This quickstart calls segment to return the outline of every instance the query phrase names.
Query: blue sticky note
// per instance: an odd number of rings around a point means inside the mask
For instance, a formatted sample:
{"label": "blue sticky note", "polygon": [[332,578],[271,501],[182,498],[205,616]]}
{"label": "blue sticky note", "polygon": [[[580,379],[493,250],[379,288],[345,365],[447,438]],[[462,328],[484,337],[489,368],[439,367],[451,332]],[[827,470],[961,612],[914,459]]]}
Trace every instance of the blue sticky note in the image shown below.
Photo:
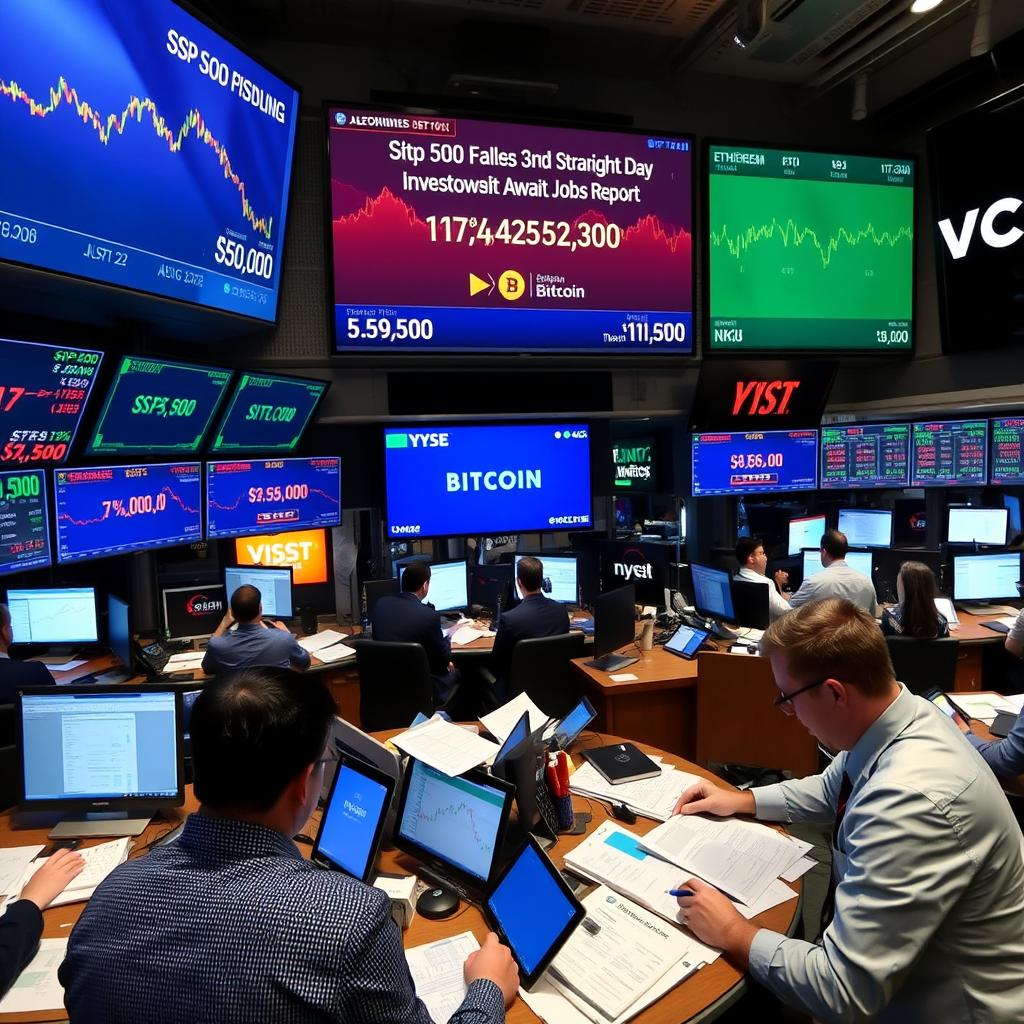
{"label": "blue sticky note", "polygon": [[614,832],[605,839],[606,844],[639,860],[645,859],[648,855],[645,851],[641,849],[637,838],[629,834],[621,832]]}

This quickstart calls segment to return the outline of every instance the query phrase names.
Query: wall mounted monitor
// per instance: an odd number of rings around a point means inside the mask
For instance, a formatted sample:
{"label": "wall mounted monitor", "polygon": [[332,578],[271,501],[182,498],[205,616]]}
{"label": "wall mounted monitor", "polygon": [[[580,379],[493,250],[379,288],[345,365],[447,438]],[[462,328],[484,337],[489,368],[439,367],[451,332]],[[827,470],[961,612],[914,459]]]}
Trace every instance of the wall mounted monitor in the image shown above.
{"label": "wall mounted monitor", "polygon": [[693,353],[693,141],[692,137],[581,128],[327,106],[333,318],[336,352],[452,352],[606,354],[614,357]]}
{"label": "wall mounted monitor", "polygon": [[602,591],[609,591],[627,584],[634,585],[636,592],[636,602],[645,605],[664,606],[664,590],[673,588],[674,572],[672,568],[676,551],[675,545],[648,542],[626,541],[602,541],[599,546]]}
{"label": "wall mounted monitor", "polygon": [[439,612],[468,608],[468,571],[466,562],[463,560],[444,563],[435,563],[430,566],[431,574],[427,600]]}
{"label": "wall mounted monitor", "polygon": [[170,453],[193,454],[199,450],[232,376],[233,371],[135,356],[125,356],[121,360],[86,451],[87,455],[126,455]]}
{"label": "wall mounted monitor", "polygon": [[976,420],[919,422],[912,425],[911,487],[942,486],[982,486],[987,483],[986,464],[988,437],[988,421]]}
{"label": "wall mounted monitor", "polygon": [[827,528],[827,520],[825,515],[816,515],[794,518],[789,521],[787,551],[789,555],[799,555],[803,549],[820,545],[821,539]]}
{"label": "wall mounted monitor", "polygon": [[994,485],[1015,485],[1024,483],[1024,417],[993,419],[989,421],[990,437],[989,482]]}
{"label": "wall mounted monitor", "polygon": [[656,487],[655,445],[652,439],[629,439],[615,444],[612,449],[613,481],[615,487],[629,489],[635,491],[654,491]]}
{"label": "wall mounted monitor", "polygon": [[255,586],[260,591],[263,615],[269,618],[290,618],[293,614],[293,585],[292,570],[288,568],[269,569],[245,567],[225,567],[225,594],[229,603],[234,592],[242,585]]}
{"label": "wall mounted monitor", "polygon": [[200,462],[178,463],[54,470],[57,561],[65,563],[156,548],[187,544],[202,540]]}
{"label": "wall mounted monitor", "polygon": [[320,401],[329,386],[329,382],[243,372],[214,434],[210,450],[216,454],[235,451],[292,452],[296,448]]}
{"label": "wall mounted monitor", "polygon": [[161,600],[165,633],[168,640],[190,640],[207,638],[214,633],[228,608],[228,601],[224,586],[219,584],[161,589]]}
{"label": "wall mounted monitor", "polygon": [[1005,545],[1007,538],[1008,514],[1007,508],[950,507],[948,511],[948,519],[947,542],[951,544],[972,544]]}
{"label": "wall mounted monitor", "polygon": [[93,643],[99,641],[94,587],[72,587],[63,588],[8,589],[6,600],[11,617],[11,625],[14,643],[48,644]]}
{"label": "wall mounted monitor", "polygon": [[0,576],[51,565],[52,559],[49,536],[45,479],[43,470],[0,473]]}
{"label": "wall mounted monitor", "polygon": [[958,555],[953,557],[953,598],[958,601],[972,600],[976,601],[1016,599],[1019,595],[1016,583],[1021,580],[1021,554],[1018,550],[996,554],[974,555]]}
{"label": "wall mounted monitor", "polygon": [[812,490],[817,486],[818,431],[806,430],[749,432],[745,433],[696,433],[692,435],[692,493],[694,497],[715,495]]}
{"label": "wall mounted monitor", "polygon": [[295,584],[326,583],[328,578],[328,545],[326,529],[317,529],[265,535],[250,535],[235,540],[235,556],[238,564],[271,567],[291,567]]}
{"label": "wall mounted monitor", "polygon": [[707,193],[708,345],[711,351],[911,352],[913,345],[915,160],[906,158],[879,157],[726,144],[707,145]]}
{"label": "wall mounted monitor", "polygon": [[[867,551],[848,551],[844,559],[847,565],[872,580],[873,562],[872,553]],[[803,551],[803,581],[811,578],[824,570],[820,557],[820,549]]]}
{"label": "wall mounted monitor", "polygon": [[[573,605],[578,603],[579,588],[578,577],[578,563],[576,555],[556,555],[540,553],[533,556],[539,559],[543,566],[543,575],[542,590],[545,596],[556,602]],[[516,554],[514,561],[513,581],[517,580],[518,566],[523,554]]]}
{"label": "wall mounted monitor", "polygon": [[387,537],[395,539],[458,535],[496,535],[519,532],[590,529],[592,525],[590,477],[589,430],[585,423],[553,423],[541,425],[432,426],[428,429],[384,428],[387,505]]}
{"label": "wall mounted monitor", "polygon": [[839,510],[838,523],[838,530],[845,534],[849,545],[853,547],[889,547],[892,542],[892,534],[893,512],[888,510],[844,508]]}
{"label": "wall mounted monitor", "polygon": [[6,11],[0,50],[5,103],[0,106],[0,151],[5,154],[4,210],[9,229],[0,236],[0,259],[266,321],[275,320],[299,97],[296,90],[171,0],[138,0],[127,6],[96,0],[41,0]]}
{"label": "wall mounted monitor", "polygon": [[206,464],[207,496],[207,531],[210,539],[257,534],[308,527],[334,527],[341,523],[341,483],[340,460],[337,456],[302,458],[210,462]]}
{"label": "wall mounted monitor", "polygon": [[[0,339],[0,468],[10,469],[26,465],[56,465],[65,462],[73,443],[103,358],[102,352],[71,346],[62,346]],[[4,243],[0,237],[0,252]]]}
{"label": "wall mounted monitor", "polygon": [[891,487],[898,488],[907,487],[909,483],[909,456],[910,424],[852,424],[850,425],[821,427],[821,462],[819,484],[820,489],[847,489]]}

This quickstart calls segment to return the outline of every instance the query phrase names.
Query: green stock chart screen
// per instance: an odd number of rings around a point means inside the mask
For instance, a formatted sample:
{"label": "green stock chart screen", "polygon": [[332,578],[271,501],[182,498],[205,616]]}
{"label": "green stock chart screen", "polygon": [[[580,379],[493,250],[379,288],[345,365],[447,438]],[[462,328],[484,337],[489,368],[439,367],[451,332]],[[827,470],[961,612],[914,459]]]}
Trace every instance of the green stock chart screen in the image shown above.
{"label": "green stock chart screen", "polygon": [[711,144],[708,149],[709,349],[719,351],[911,351],[913,335],[914,215],[915,164],[913,160]]}

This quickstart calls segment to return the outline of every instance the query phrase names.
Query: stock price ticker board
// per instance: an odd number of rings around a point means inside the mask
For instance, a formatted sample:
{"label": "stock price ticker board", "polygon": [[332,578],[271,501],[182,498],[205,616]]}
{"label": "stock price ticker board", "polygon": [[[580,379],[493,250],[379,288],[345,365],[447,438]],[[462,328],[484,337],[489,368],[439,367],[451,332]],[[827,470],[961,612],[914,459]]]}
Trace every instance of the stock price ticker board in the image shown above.
{"label": "stock price ticker board", "polygon": [[377,351],[488,351],[590,354],[691,354],[693,350],[692,184],[693,146],[692,138],[333,107],[327,109],[335,345],[338,353]]}
{"label": "stock price ticker board", "polygon": [[994,485],[1015,485],[1024,483],[1024,417],[994,419],[990,421],[991,438],[990,443],[990,459],[989,482]]}
{"label": "stock price ticker board", "polygon": [[88,455],[179,453],[190,454],[198,451],[232,376],[232,371],[134,356],[122,357],[87,450]]}
{"label": "stock price ticker board", "polygon": [[0,473],[0,575],[49,566],[51,562],[45,481],[43,470],[33,470]]}
{"label": "stock price ticker board", "polygon": [[911,352],[913,341],[914,203],[915,164],[913,160],[714,144],[708,146],[708,197],[709,349],[713,351],[784,351],[789,350]]}
{"label": "stock price ticker board", "polygon": [[6,469],[26,465],[54,465],[63,463],[69,454],[103,357],[101,352],[72,347],[0,339],[0,468]]}
{"label": "stock price ticker board", "polygon": [[339,457],[312,457],[304,458],[206,462],[207,492],[207,537],[213,539],[339,525],[341,521],[341,473]]}
{"label": "stock price ticker board", "polygon": [[122,554],[133,551],[193,543],[202,539],[200,462],[65,469],[54,470],[57,559],[61,563]]}
{"label": "stock price ticker board", "polygon": [[910,424],[864,424],[840,426],[822,426],[821,431],[821,465],[819,485],[821,489],[846,489],[894,487],[901,488],[909,486],[909,452]]}
{"label": "stock price ticker board", "polygon": [[290,451],[294,450],[328,386],[328,382],[250,373],[243,373],[217,428],[211,448],[212,452],[247,451]]}
{"label": "stock price ticker board", "polygon": [[692,493],[694,497],[716,495],[741,495],[745,493],[778,492],[815,489],[817,480],[818,430],[807,430],[719,433],[696,433],[692,435]]}
{"label": "stock price ticker board", "polygon": [[912,425],[911,487],[944,486],[981,486],[987,483],[986,465],[988,437],[988,421],[982,419],[962,421],[935,421],[919,422]]}
{"label": "stock price ticker board", "polygon": [[4,155],[4,184],[0,204],[0,258],[266,321],[275,320],[299,96],[296,90],[170,0],[33,0],[4,4],[0,54],[0,150]]}

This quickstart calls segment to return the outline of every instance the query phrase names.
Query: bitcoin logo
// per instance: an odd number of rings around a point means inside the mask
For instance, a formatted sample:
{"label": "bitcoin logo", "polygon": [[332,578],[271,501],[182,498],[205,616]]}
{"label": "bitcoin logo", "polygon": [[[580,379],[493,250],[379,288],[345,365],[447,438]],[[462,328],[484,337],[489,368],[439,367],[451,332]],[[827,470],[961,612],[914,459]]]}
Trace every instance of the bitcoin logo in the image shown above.
{"label": "bitcoin logo", "polygon": [[525,288],[525,282],[523,276],[516,271],[510,270],[502,273],[499,278],[498,287],[501,294],[506,300],[513,301],[517,300],[524,294]]}

